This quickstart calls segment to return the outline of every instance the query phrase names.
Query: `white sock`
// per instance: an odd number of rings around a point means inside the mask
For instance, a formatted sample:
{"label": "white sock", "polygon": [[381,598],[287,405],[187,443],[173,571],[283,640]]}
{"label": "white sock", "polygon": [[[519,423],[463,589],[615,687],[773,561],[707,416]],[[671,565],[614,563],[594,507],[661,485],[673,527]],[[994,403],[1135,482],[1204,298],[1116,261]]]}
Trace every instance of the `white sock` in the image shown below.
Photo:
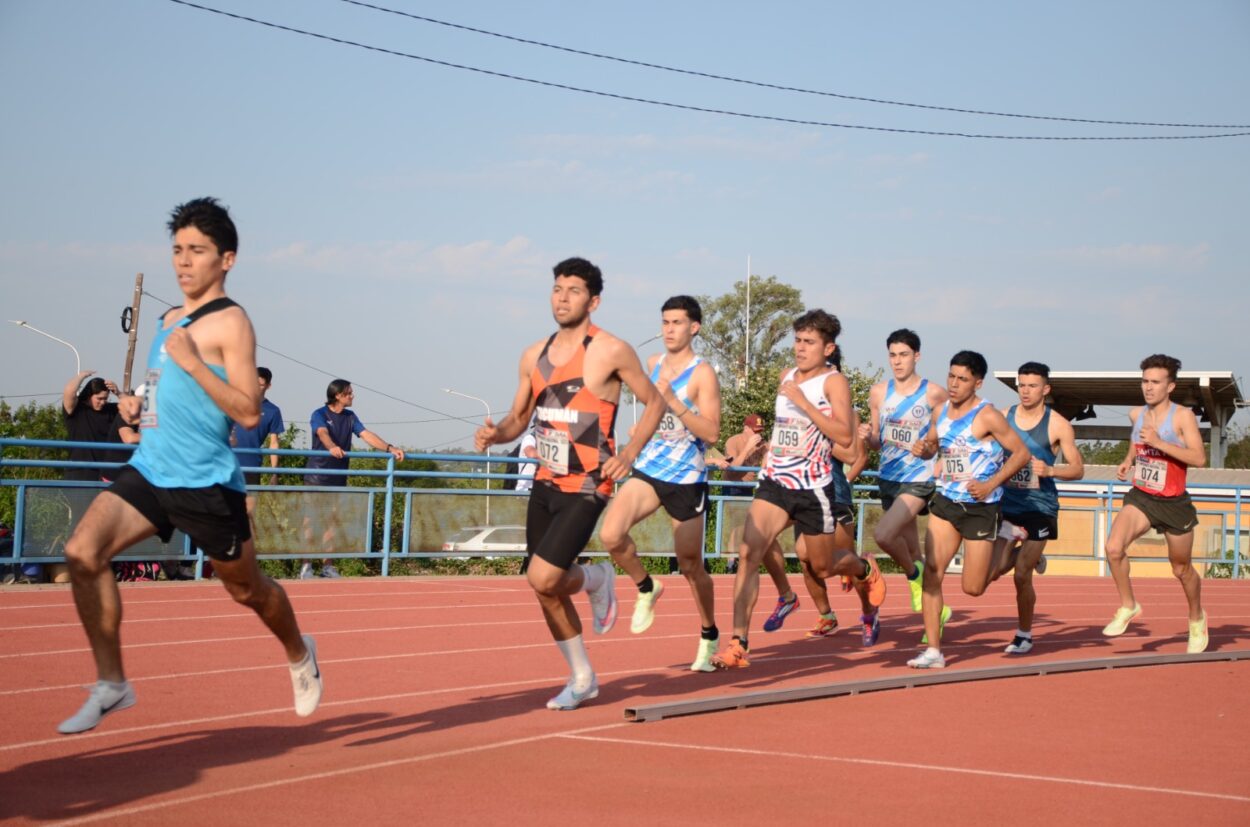
{"label": "white sock", "polygon": [[940,657],[941,655],[940,650],[932,646],[926,648],[924,655],[931,657]]}
{"label": "white sock", "polygon": [[123,681],[118,683],[102,680],[98,680],[98,684],[102,687],[116,694],[122,694],[125,690],[128,684],[128,681]]}
{"label": "white sock", "polygon": [[589,661],[582,636],[578,635],[570,639],[555,642],[570,668],[575,686],[579,691],[588,687],[594,677],[593,669]]}
{"label": "white sock", "polygon": [[1031,631],[1027,631],[1018,628],[1015,634],[1019,637],[1031,640]]}
{"label": "white sock", "polygon": [[589,592],[594,591],[602,587],[606,581],[606,574],[601,566],[597,565],[582,565],[580,567],[584,576],[583,590]]}

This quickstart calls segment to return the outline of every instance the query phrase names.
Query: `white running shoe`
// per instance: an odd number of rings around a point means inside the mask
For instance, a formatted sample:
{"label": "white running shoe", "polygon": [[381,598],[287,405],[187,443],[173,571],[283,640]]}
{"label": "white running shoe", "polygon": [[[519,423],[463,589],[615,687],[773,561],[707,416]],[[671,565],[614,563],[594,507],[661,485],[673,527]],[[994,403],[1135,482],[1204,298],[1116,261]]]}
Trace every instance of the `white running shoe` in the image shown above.
{"label": "white running shoe", "polygon": [[1047,568],[1047,559],[1045,554],[1041,554],[1035,567],[1035,572],[1040,575],[1044,575]]}
{"label": "white running shoe", "polygon": [[615,569],[612,563],[604,561],[595,565],[604,571],[604,582],[600,587],[592,591],[588,591],[588,596],[592,612],[592,629],[597,634],[605,634],[611,630],[616,622],[618,611],[618,604],[614,588]]}
{"label": "white running shoe", "polygon": [[548,709],[560,711],[570,711],[575,709],[584,701],[596,698],[599,692],[597,681],[597,677],[592,675],[589,685],[579,691],[575,686],[576,678],[571,678],[560,693],[548,701],[546,705]]}
{"label": "white running shoe", "polygon": [[1133,619],[1139,616],[1142,612],[1142,608],[1138,602],[1132,609],[1121,607],[1117,609],[1110,623],[1106,625],[1102,631],[1105,636],[1117,636],[1124,633]]}
{"label": "white running shoe", "polygon": [[302,639],[308,651],[308,657],[298,665],[291,665],[290,669],[294,692],[296,714],[301,717],[308,717],[317,709],[322,695],[322,680],[317,662],[315,641],[312,636],[304,635]]}
{"label": "white running shoe", "polygon": [[639,593],[635,604],[630,629],[633,634],[639,634],[645,632],[652,624],[654,620],[654,608],[655,604],[663,593],[664,587],[662,583],[653,579],[653,586],[652,591],[645,593]]}
{"label": "white running shoe", "polygon": [[1030,637],[1024,637],[1017,634],[1013,639],[1012,643],[1008,644],[1004,651],[1008,654],[1026,654],[1032,650],[1033,646],[1033,639]]}
{"label": "white running shoe", "polygon": [[945,661],[944,657],[939,650],[929,647],[917,657],[909,660],[907,663],[908,667],[919,669],[937,669],[945,667]]}
{"label": "white running shoe", "polygon": [[341,574],[336,567],[330,564],[324,564],[322,570],[322,577],[327,578],[340,578]]}
{"label": "white running shoe", "polygon": [[311,562],[304,562],[301,566],[298,577],[300,579],[312,579],[314,576]]}
{"label": "white running shoe", "polygon": [[1018,541],[1022,542],[1028,540],[1028,533],[1025,528],[1016,525],[1006,520],[1002,520],[998,534],[998,537],[1011,541]]}
{"label": "white running shoe", "polygon": [[63,734],[75,734],[90,730],[97,726],[104,717],[112,713],[133,706],[136,701],[135,694],[129,682],[124,682],[118,690],[114,684],[98,681],[90,690],[89,697],[75,715],[62,722],[58,727],[58,731]]}
{"label": "white running shoe", "polygon": [[696,657],[690,667],[690,671],[697,672],[716,672],[716,667],[712,660],[718,649],[719,638],[715,638],[710,640],[701,638]]}

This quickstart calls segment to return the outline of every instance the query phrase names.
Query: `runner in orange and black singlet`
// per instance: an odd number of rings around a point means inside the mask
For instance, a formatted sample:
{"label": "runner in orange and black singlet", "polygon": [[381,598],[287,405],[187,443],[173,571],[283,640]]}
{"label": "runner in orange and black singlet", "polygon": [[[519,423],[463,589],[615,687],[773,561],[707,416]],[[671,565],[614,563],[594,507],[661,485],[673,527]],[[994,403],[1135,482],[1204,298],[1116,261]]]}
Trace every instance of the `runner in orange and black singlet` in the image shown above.
{"label": "runner in orange and black singlet", "polygon": [[530,378],[536,405],[536,436],[541,466],[534,477],[536,482],[547,482],[565,493],[599,494],[603,499],[611,495],[613,480],[602,478],[601,465],[615,453],[614,433],[617,404],[599,398],[584,386],[583,367],[586,351],[599,329],[591,324],[582,343],[568,363],[558,366],[551,363],[548,352],[557,334],[552,334],[538,359]]}

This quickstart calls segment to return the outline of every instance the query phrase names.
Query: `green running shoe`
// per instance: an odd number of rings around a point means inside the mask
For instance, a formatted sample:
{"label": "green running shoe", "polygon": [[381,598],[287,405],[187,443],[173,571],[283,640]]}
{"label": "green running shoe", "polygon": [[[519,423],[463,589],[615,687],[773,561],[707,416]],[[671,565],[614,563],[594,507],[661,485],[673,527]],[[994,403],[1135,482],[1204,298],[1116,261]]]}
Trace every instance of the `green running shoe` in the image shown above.
{"label": "green running shoe", "polygon": [[[942,611],[940,618],[939,639],[941,638],[944,628],[946,624],[952,616],[952,611],[949,605],[944,605]],[[921,644],[928,644],[928,638],[927,633],[922,637]]]}

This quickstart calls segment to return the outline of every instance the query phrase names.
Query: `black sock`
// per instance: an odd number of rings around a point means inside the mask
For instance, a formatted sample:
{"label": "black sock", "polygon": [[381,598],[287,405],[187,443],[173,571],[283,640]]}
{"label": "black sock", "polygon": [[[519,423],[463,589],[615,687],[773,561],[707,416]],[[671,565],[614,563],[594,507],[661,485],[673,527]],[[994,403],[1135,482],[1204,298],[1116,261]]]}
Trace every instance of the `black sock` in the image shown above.
{"label": "black sock", "polygon": [[864,569],[863,573],[859,579],[863,580],[868,578],[871,573],[871,566],[865,558],[863,561]]}
{"label": "black sock", "polygon": [[709,627],[703,627],[701,631],[701,638],[704,640],[715,640],[719,638],[719,632],[716,624]]}
{"label": "black sock", "polygon": [[749,647],[748,642],[746,637],[738,635],[734,635],[732,639],[739,641],[743,648],[749,651]]}
{"label": "black sock", "polygon": [[641,582],[637,583],[637,588],[640,593],[649,593],[653,591],[654,584],[651,577],[648,573]]}

